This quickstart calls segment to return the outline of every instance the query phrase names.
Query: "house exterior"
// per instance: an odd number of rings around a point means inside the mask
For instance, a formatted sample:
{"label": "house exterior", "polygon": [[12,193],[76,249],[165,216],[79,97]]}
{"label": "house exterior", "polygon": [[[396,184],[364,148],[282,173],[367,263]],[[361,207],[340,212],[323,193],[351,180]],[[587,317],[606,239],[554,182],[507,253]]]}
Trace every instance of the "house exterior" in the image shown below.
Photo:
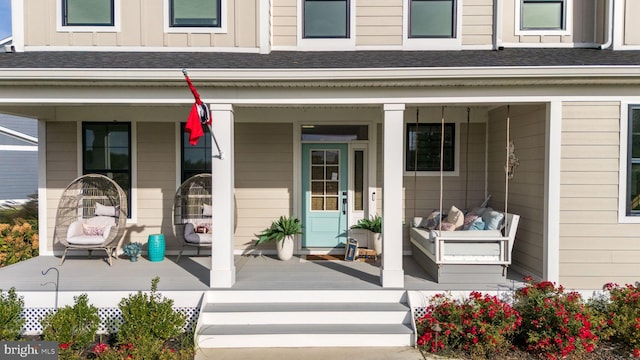
{"label": "house exterior", "polygon": [[0,114],[0,181],[2,185],[0,189],[0,203],[11,202],[23,202],[28,200],[29,195],[36,194],[38,187],[38,159],[37,122],[32,119]]}
{"label": "house exterior", "polygon": [[[293,215],[303,220],[304,234],[296,239],[296,254],[341,253],[347,228],[366,216],[381,215],[384,220],[381,283],[384,288],[403,288],[403,254],[410,254],[409,227],[412,218],[442,207],[474,208],[491,195],[490,206],[521,215],[512,258],[512,269],[576,289],[599,289],[607,282],[629,283],[640,279],[640,206],[638,202],[637,128],[640,124],[640,30],[633,20],[640,15],[640,4],[631,0],[451,0],[445,1],[417,0],[217,0],[183,3],[176,0],[95,0],[90,7],[80,0],[12,1],[13,50],[0,54],[0,112],[38,118],[40,255],[60,254],[63,248],[52,242],[57,202],[66,185],[83,173],[100,172],[116,179],[128,193],[130,212],[125,240],[145,242],[150,234],[164,233],[168,252],[177,252],[180,245],[173,232],[172,208],[175,189],[192,173],[213,171],[213,242],[210,287],[229,288],[235,283],[234,254],[275,252],[273,245],[255,248],[255,235],[281,215]],[[195,147],[189,145],[183,128],[193,101],[181,72],[184,67],[212,112],[214,130],[222,155],[205,135]],[[519,165],[507,187],[504,170],[507,139],[513,142]],[[446,143],[442,178],[439,167],[439,130],[444,118]],[[429,139],[418,146],[414,139]]]}

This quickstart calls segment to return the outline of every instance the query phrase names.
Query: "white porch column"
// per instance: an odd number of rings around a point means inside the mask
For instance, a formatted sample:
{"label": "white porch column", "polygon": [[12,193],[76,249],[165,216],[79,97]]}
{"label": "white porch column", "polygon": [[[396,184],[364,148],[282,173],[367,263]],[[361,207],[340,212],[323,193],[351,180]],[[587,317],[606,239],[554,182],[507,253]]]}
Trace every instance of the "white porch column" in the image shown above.
{"label": "white porch column", "polygon": [[383,288],[404,288],[404,277],[402,257],[403,250],[402,245],[402,216],[403,160],[403,144],[404,128],[403,116],[405,108],[405,104],[384,104],[383,140],[383,181],[383,248],[381,272],[381,280]]}
{"label": "white porch column", "polygon": [[[212,161],[212,230],[212,242],[213,242],[211,259],[210,288],[230,288],[235,283],[236,275],[233,252],[234,248],[234,153],[233,145],[234,141],[234,123],[233,108],[231,104],[214,104],[210,106],[212,114],[212,130],[223,153],[222,159],[214,157]],[[212,155],[217,155],[217,149],[212,141]]]}

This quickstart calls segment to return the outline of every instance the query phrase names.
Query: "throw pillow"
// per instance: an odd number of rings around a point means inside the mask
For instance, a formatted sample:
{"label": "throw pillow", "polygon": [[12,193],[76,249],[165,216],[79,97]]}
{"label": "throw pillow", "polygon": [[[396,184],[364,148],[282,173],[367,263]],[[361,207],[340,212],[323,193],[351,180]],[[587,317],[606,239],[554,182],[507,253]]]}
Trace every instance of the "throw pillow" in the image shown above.
{"label": "throw pillow", "polygon": [[203,204],[202,207],[202,215],[205,216],[212,216],[212,206],[209,204]]}
{"label": "throw pillow", "polygon": [[449,210],[447,218],[447,222],[455,225],[456,230],[460,229],[463,227],[464,223],[464,216],[463,212],[453,205]]}
{"label": "throw pillow", "polygon": [[119,210],[119,206],[106,206],[100,203],[96,202],[95,207],[95,211],[94,215],[97,216],[103,216],[118,217]]}
{"label": "throw pillow", "polygon": [[485,230],[500,230],[504,218],[504,214],[500,212],[494,211],[485,211],[482,216],[482,219],[485,223]]}
{"label": "throw pillow", "polygon": [[83,231],[84,235],[93,236],[103,236],[104,232],[104,227],[94,226],[83,224]]}
{"label": "throw pillow", "polygon": [[456,229],[456,225],[448,222],[442,222],[440,225],[440,230],[445,231],[455,231]]}
{"label": "throw pillow", "polygon": [[464,219],[463,230],[468,230],[473,221],[477,219],[479,216],[473,213],[469,213],[465,215]]}
{"label": "throw pillow", "polygon": [[440,213],[439,211],[435,210],[433,210],[426,220],[421,223],[421,227],[431,230],[433,230],[437,228],[441,220]]}
{"label": "throw pillow", "polygon": [[474,220],[473,220],[471,224],[464,230],[484,230],[485,228],[485,224],[481,217],[478,217]]}
{"label": "throw pillow", "polygon": [[210,224],[206,223],[201,223],[203,224],[198,224],[198,226],[196,228],[196,232],[206,234],[211,232]]}

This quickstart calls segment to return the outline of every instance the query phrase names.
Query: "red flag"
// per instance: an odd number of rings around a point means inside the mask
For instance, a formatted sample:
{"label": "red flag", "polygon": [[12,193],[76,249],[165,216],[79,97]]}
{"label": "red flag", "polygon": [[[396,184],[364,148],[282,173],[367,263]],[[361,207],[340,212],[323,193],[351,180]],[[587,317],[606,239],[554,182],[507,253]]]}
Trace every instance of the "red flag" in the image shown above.
{"label": "red flag", "polygon": [[192,107],[186,123],[185,129],[189,134],[189,141],[192,146],[196,145],[200,137],[204,135],[204,132],[202,126],[211,124],[210,112],[207,106],[202,101],[197,91],[193,85],[187,73],[186,69],[181,70],[194,97],[195,101],[194,105]]}

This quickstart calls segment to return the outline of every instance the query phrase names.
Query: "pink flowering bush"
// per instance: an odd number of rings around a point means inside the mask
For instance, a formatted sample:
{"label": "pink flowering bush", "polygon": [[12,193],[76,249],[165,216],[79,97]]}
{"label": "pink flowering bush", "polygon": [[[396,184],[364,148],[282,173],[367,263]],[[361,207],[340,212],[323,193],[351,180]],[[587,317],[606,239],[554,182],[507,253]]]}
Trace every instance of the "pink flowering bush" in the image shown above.
{"label": "pink flowering bush", "polygon": [[534,282],[531,277],[525,278],[526,286],[516,291],[514,307],[520,313],[524,320],[517,334],[517,341],[529,352],[542,354],[551,359],[561,358],[573,354],[578,355],[593,352],[600,339],[598,334],[604,322],[594,314],[590,307],[586,306],[580,294],[575,292],[564,292],[564,288],[548,281]]}
{"label": "pink flowering bush", "polygon": [[622,286],[610,283],[604,286],[604,290],[609,293],[609,300],[605,305],[603,310],[604,314],[607,318],[607,324],[612,330],[612,339],[621,343],[626,344],[632,349],[634,357],[640,357],[640,288],[639,284]]}
{"label": "pink flowering bush", "polygon": [[430,299],[430,304],[426,309],[426,315],[416,320],[419,336],[417,343],[422,349],[429,352],[454,351],[462,351],[472,356],[490,356],[511,348],[511,340],[517,328],[521,325],[522,319],[518,313],[508,304],[494,296],[486,295],[473,291],[468,298],[461,300],[454,300],[442,294],[437,294]]}

